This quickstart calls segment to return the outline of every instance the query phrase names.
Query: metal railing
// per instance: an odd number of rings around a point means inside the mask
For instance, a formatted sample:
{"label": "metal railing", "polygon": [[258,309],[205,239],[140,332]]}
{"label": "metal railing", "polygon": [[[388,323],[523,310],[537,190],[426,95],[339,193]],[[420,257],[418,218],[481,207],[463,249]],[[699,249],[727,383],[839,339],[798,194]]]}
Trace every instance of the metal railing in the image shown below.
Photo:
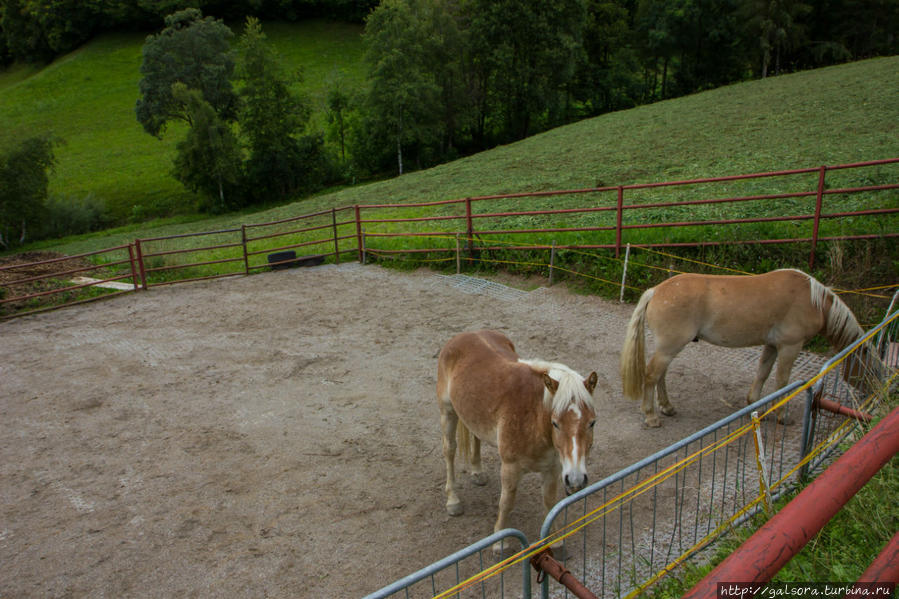
{"label": "metal railing", "polygon": [[[855,419],[823,410],[819,400],[826,394],[832,402],[861,414],[878,409],[899,374],[899,292],[895,293],[885,319],[863,337],[827,361],[815,376],[792,384],[562,500],[546,516],[538,540],[511,560],[499,564],[504,568],[527,564],[529,558],[551,544],[562,542],[566,568],[599,597],[634,597],[709,546],[723,533],[739,525],[761,510],[770,510],[772,501],[792,490],[811,471],[822,469],[843,440],[861,430]],[[433,587],[431,596],[448,596],[485,584],[494,573],[491,568],[447,587]],[[455,556],[469,556],[476,547],[488,547],[490,537],[439,562],[441,569],[451,567]],[[409,588],[402,579],[370,597],[398,596]],[[541,597],[568,596],[568,592],[544,579],[541,585]],[[790,408],[800,425],[785,426],[777,421],[778,408]],[[880,360],[865,360],[864,364],[855,359],[872,348]],[[853,384],[870,384],[869,392],[862,395]],[[523,533],[516,531],[523,545],[528,545]]]}
{"label": "metal railing", "polygon": [[[461,261],[492,260],[485,254],[496,251],[606,250],[616,258],[628,244],[641,248],[688,247],[741,244],[810,244],[809,265],[813,264],[817,244],[822,241],[899,238],[899,200],[899,157],[868,162],[679,181],[473,197],[435,202],[346,206],[267,223],[247,224],[223,230],[138,239],[131,244],[81,255],[97,261],[103,254],[123,250],[130,254],[125,272],[98,278],[140,279],[133,289],[238,275],[247,275],[268,267],[296,265],[303,260],[297,254],[338,262],[349,253],[362,263],[369,256],[417,256],[431,253],[448,257],[436,259]],[[21,287],[34,280],[2,280],[0,292],[0,319],[94,299],[102,294],[86,283],[84,292],[77,284],[54,284],[50,290]],[[528,209],[528,200],[553,198],[553,208]],[[843,232],[843,223],[850,218],[867,223]],[[28,265],[0,266],[0,273]],[[798,235],[802,223],[811,223],[805,235]],[[765,226],[740,232],[735,226]],[[739,194],[717,196],[719,188]],[[647,237],[647,232],[661,230],[665,233]],[[46,279],[66,274],[64,268]],[[741,217],[729,213],[746,209]],[[789,230],[775,228],[791,222]]]}

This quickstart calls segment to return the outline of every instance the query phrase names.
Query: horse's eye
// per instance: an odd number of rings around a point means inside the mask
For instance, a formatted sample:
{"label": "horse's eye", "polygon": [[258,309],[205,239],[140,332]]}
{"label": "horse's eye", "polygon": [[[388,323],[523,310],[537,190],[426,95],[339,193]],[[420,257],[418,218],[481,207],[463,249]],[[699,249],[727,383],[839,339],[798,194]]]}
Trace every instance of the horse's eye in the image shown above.
{"label": "horse's eye", "polygon": [[589,428],[592,429],[594,428],[596,422],[597,421],[593,420],[589,423]]}
{"label": "horse's eye", "polygon": [[556,421],[552,421],[552,425],[555,429],[560,430],[560,426],[558,422]]}

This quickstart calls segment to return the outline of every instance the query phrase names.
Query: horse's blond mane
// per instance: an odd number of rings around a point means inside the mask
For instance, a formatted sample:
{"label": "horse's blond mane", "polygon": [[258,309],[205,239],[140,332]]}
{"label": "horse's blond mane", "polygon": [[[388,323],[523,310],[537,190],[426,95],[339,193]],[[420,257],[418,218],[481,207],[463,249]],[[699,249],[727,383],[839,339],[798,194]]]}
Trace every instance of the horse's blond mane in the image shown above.
{"label": "horse's blond mane", "polygon": [[810,297],[812,305],[818,310],[823,312],[825,308],[825,302],[828,296],[831,300],[831,306],[827,312],[825,325],[823,333],[836,348],[842,349],[864,335],[864,331],[858,323],[850,308],[830,289],[810,275],[796,269],[782,269],[797,272],[804,275],[808,280],[810,288]]}
{"label": "horse's blond mane", "polygon": [[583,405],[595,411],[594,399],[584,384],[584,378],[578,373],[566,365],[537,359],[526,360],[520,359],[519,362],[526,364],[536,371],[547,374],[559,383],[559,387],[553,396],[548,389],[544,389],[544,405],[547,409],[551,409],[553,414],[561,414],[573,405],[579,407]]}

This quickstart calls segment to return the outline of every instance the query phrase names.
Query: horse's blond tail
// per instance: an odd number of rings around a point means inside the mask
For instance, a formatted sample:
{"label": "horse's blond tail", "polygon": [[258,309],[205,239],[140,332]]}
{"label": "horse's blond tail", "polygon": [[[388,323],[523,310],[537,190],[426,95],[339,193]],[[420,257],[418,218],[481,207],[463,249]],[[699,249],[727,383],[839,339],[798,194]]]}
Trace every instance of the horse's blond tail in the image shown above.
{"label": "horse's blond tail", "polygon": [[472,446],[474,441],[473,436],[467,426],[459,418],[457,425],[457,445],[460,458],[470,464],[473,451],[473,447]]}
{"label": "horse's blond tail", "polygon": [[626,335],[620,358],[620,371],[624,396],[634,400],[642,399],[646,369],[645,358],[645,338],[644,333],[646,309],[654,293],[654,288],[650,288],[644,292],[634,310],[626,329]]}

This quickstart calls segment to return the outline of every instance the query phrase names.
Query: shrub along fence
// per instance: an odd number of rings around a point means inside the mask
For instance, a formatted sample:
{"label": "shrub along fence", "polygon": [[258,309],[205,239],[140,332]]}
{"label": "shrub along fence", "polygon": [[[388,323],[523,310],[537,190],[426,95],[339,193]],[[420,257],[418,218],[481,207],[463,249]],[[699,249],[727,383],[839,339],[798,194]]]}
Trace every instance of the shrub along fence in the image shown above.
{"label": "shrub along fence", "polygon": [[[557,250],[596,250],[617,263],[628,246],[647,248],[700,248],[730,245],[808,244],[809,265],[813,267],[820,242],[899,238],[899,157],[876,161],[691,180],[485,196],[425,203],[355,205],[267,223],[249,224],[225,230],[138,239],[131,244],[49,262],[0,265],[0,319],[112,295],[101,283],[127,281],[133,290],[203,279],[249,274],[265,269],[348,259],[405,258],[418,263],[455,262],[458,271],[465,264],[513,262],[509,256],[538,251],[548,255],[538,266],[564,271],[555,261]],[[73,283],[67,278],[79,271],[91,273],[97,282]],[[80,261],[78,268],[64,267],[64,260]]]}

